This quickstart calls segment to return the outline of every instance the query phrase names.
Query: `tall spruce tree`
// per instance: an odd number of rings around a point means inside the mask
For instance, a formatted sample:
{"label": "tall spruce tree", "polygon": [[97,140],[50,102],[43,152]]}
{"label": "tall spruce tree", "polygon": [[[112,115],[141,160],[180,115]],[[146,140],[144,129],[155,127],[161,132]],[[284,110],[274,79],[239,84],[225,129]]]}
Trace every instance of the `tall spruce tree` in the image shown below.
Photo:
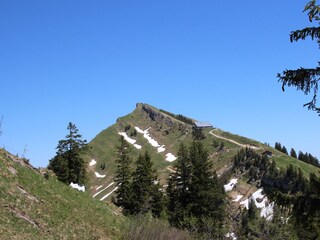
{"label": "tall spruce tree", "polygon": [[211,222],[211,228],[212,237],[219,237],[220,231],[222,227],[224,218],[224,202],[225,196],[222,184],[220,184],[216,175],[216,174],[211,172],[212,164],[209,160],[208,153],[201,142],[193,142],[190,148],[190,158],[192,165],[192,184],[190,189],[191,191],[191,210],[192,216],[196,217],[197,221],[197,227],[199,232],[205,231],[207,221]]}
{"label": "tall spruce tree", "polygon": [[76,126],[76,125],[70,122],[67,127],[68,133],[66,139],[58,141],[57,151],[55,157],[49,161],[48,169],[53,170],[57,176],[59,180],[68,184],[72,182],[77,183],[84,184],[86,179],[86,166],[82,154],[88,150],[87,141],[82,139],[82,136],[78,133],[79,131]]}
{"label": "tall spruce tree", "polygon": [[277,150],[282,151],[282,147],[281,143],[277,142],[275,142],[275,147],[273,147]]}
{"label": "tall spruce tree", "polygon": [[176,172],[171,174],[169,180],[168,194],[169,198],[169,207],[168,205],[170,223],[175,226],[188,229],[190,231],[196,231],[199,235],[204,237],[202,234],[210,232],[210,236],[204,236],[206,237],[218,239],[222,237],[221,233],[224,217],[224,203],[225,195],[222,184],[218,180],[216,174],[211,172],[212,165],[209,161],[208,153],[201,142],[193,142],[188,151],[185,146],[181,144],[178,154],[178,158],[175,167]]}
{"label": "tall spruce tree", "polygon": [[288,155],[288,153],[286,148],[283,144],[281,151],[282,152],[287,155]]}
{"label": "tall spruce tree", "polygon": [[129,208],[130,210],[132,202],[131,180],[132,174],[131,165],[131,161],[129,157],[130,149],[130,148],[129,144],[125,140],[123,136],[120,137],[120,143],[118,147],[117,145],[117,157],[116,161],[117,165],[115,176],[115,182],[117,183],[118,187],[117,191],[116,192],[117,196],[116,197],[116,203],[118,206],[122,206],[124,211],[123,210],[124,214],[126,214]]}
{"label": "tall spruce tree", "polygon": [[[311,101],[304,104],[308,109],[316,111],[320,114],[320,107],[317,106],[317,96],[320,73],[320,68],[319,66],[320,62],[317,62],[318,66],[311,68],[300,68],[293,70],[286,70],[281,74],[278,73],[277,76],[279,80],[282,84],[282,90],[284,91],[286,86],[293,86],[307,95],[307,94],[312,93],[313,95]],[[316,39],[320,48],[320,29],[319,25],[320,19],[320,6],[318,5],[316,0],[312,0],[305,6],[304,11],[308,13],[310,23],[311,22],[317,22],[316,26],[311,26],[300,30],[292,31],[290,34],[290,42],[304,40],[309,36],[312,40]]]}
{"label": "tall spruce tree", "polygon": [[175,166],[175,172],[171,173],[168,182],[168,187],[167,192],[169,200],[168,204],[169,216],[169,220],[172,226],[183,227],[185,219],[190,215],[190,209],[191,194],[190,190],[192,182],[191,183],[192,173],[192,166],[187,147],[182,143],[181,144],[177,155],[178,157]]}
{"label": "tall spruce tree", "polygon": [[139,214],[144,214],[153,210],[158,213],[159,209],[159,201],[161,201],[161,198],[159,194],[159,185],[157,184],[158,180],[151,160],[150,154],[146,151],[143,155],[139,155],[139,156],[136,162],[136,168],[132,176],[132,182],[131,186],[132,196],[131,200],[132,206],[129,210],[129,213],[134,215]]}
{"label": "tall spruce tree", "polygon": [[292,147],[290,151],[290,156],[294,158],[297,158],[297,156],[296,152]]}

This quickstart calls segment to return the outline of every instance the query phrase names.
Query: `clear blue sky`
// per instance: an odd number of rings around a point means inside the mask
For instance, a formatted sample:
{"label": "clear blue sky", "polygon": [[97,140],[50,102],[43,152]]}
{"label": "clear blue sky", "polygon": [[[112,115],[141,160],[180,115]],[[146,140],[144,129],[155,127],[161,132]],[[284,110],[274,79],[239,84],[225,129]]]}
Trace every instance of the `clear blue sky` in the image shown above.
{"label": "clear blue sky", "polygon": [[310,152],[320,158],[320,118],[314,113],[301,106],[310,99],[294,89],[288,89],[284,94],[281,90],[281,84],[277,82],[276,74],[287,68],[314,67],[319,59],[318,45],[310,40],[290,44],[289,32],[310,25],[306,15],[302,10],[307,1],[277,0],[263,1],[251,0],[245,1],[205,0],[201,1],[179,0],[145,1],[69,0],[0,0],[0,115],[4,116],[0,144],[13,153],[24,154],[36,166],[45,166],[54,155],[58,140],[65,138],[67,125],[70,120],[77,125],[84,138],[90,141],[102,130],[114,123],[118,117],[128,114],[134,109],[137,102],[144,102],[166,110],[210,122],[218,128],[274,145],[277,140],[287,147]]}

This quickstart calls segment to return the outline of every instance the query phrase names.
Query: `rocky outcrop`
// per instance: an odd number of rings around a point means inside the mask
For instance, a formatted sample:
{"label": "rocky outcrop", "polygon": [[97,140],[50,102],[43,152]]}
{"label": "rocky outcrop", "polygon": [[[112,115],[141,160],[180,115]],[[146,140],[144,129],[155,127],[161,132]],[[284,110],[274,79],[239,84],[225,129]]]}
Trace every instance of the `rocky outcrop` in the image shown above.
{"label": "rocky outcrop", "polygon": [[163,123],[168,126],[170,127],[174,127],[176,125],[175,120],[172,119],[172,117],[168,116],[160,111],[146,104],[138,103],[137,106],[137,108],[141,108],[147,115],[151,120],[159,123]]}

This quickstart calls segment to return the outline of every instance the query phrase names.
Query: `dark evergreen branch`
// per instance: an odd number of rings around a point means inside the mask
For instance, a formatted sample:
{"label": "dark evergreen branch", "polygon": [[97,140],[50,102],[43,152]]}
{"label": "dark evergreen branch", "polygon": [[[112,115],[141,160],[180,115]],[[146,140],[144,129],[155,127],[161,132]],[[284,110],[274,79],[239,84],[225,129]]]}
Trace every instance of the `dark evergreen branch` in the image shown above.
{"label": "dark evergreen branch", "polygon": [[300,68],[296,70],[287,70],[283,71],[282,75],[278,74],[277,76],[280,82],[282,82],[282,90],[284,91],[286,86],[294,86],[299,90],[303,91],[306,95],[310,93],[313,89],[313,97],[311,101],[303,105],[307,106],[309,110],[314,110],[319,113],[320,113],[320,108],[316,106],[317,100],[318,85],[320,77],[320,67],[318,67],[313,69]]}
{"label": "dark evergreen branch", "polygon": [[320,7],[316,4],[316,0],[312,0],[305,6],[304,11],[304,12],[309,11],[308,13],[309,19],[309,20],[311,23],[313,19],[318,20],[319,20],[319,16],[318,16],[320,11]]}
{"label": "dark evergreen branch", "polygon": [[290,34],[290,40],[291,42],[300,40],[304,40],[306,37],[310,36],[312,40],[320,38],[320,27],[308,27],[301,30],[292,31]]}

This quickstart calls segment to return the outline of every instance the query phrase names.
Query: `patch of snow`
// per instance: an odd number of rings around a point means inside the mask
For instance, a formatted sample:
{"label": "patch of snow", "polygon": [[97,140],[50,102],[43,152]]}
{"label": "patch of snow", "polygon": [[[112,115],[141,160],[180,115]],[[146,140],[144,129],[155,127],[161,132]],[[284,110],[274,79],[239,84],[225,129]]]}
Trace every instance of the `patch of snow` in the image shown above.
{"label": "patch of snow", "polygon": [[111,183],[106,187],[95,194],[94,193],[93,198],[98,195],[102,192],[104,191],[114,184],[116,182],[113,182]]}
{"label": "patch of snow", "polygon": [[[158,153],[164,152],[166,149],[165,150],[165,145],[160,145],[156,140],[151,137],[148,131],[149,131],[150,127],[145,130],[140,129],[139,127],[135,127],[136,131],[144,135],[142,136],[148,141],[150,145],[156,148]],[[165,156],[166,156],[166,161],[172,162],[173,161],[177,159],[178,158],[171,153],[167,153]]]}
{"label": "patch of snow", "polygon": [[82,185],[82,186],[76,183],[71,182],[70,185],[70,187],[76,189],[80,191],[85,192],[85,186]]}
{"label": "patch of snow", "polygon": [[167,153],[166,156],[166,161],[171,162],[175,161],[177,158],[176,156],[171,153]]}
{"label": "patch of snow", "polygon": [[263,188],[261,188],[252,194],[250,198],[245,200],[239,203],[242,205],[247,209],[249,208],[249,201],[252,200],[253,200],[257,208],[261,209],[260,216],[266,218],[266,220],[272,220],[273,216],[274,202],[269,203],[269,201],[267,197],[262,194]]}
{"label": "patch of snow", "polygon": [[96,177],[98,178],[102,178],[106,177],[106,175],[102,175],[97,172],[95,172]]}
{"label": "patch of snow", "polygon": [[152,145],[150,146],[156,147],[160,147],[159,143],[154,139],[151,137],[148,131],[150,128],[149,128],[144,131],[144,135],[143,135],[146,140],[147,138],[147,141]]}
{"label": "patch of snow", "polygon": [[89,164],[89,166],[92,166],[96,164],[96,160],[94,159],[92,159]]}
{"label": "patch of snow", "polygon": [[131,144],[135,144],[136,140],[135,140],[131,138],[124,132],[118,132],[119,135],[123,136],[125,140]]}
{"label": "patch of snow", "polygon": [[243,196],[244,195],[237,195],[235,199],[234,198],[233,202],[238,202]]}
{"label": "patch of snow", "polygon": [[231,179],[229,183],[224,185],[224,188],[226,192],[230,191],[234,188],[238,181],[238,179],[234,178],[235,179]]}
{"label": "patch of snow", "polygon": [[144,134],[144,131],[139,128],[140,127],[135,127],[135,128],[137,131],[138,132],[142,134]]}
{"label": "patch of snow", "polygon": [[104,186],[102,185],[101,185],[97,187],[96,190],[98,190]]}
{"label": "patch of snow", "polygon": [[247,210],[249,207],[249,199],[247,199],[242,201],[241,200],[240,205],[244,205],[244,206]]}
{"label": "patch of snow", "polygon": [[231,232],[229,233],[228,233],[224,236],[227,238],[232,238],[232,240],[237,240],[237,238],[235,234],[236,233]]}
{"label": "patch of snow", "polygon": [[163,146],[158,147],[157,151],[158,153],[166,151],[165,150],[165,145],[161,145]]}
{"label": "patch of snow", "polygon": [[142,147],[142,146],[137,144],[133,144],[134,147],[138,149],[141,149]]}
{"label": "patch of snow", "polygon": [[255,202],[255,206],[256,204],[257,208],[263,208],[265,205],[265,200],[267,200],[263,194],[262,193],[263,189],[261,189],[263,188],[259,189],[255,192],[254,192],[251,197]]}
{"label": "patch of snow", "polygon": [[150,146],[156,147],[160,147],[159,143],[156,140],[151,137],[148,131],[149,131],[150,127],[145,130],[144,131],[139,128],[140,127],[135,127],[135,128],[137,131],[138,132],[144,135],[142,136],[152,145]]}
{"label": "patch of snow", "polygon": [[118,134],[124,137],[124,139],[135,147],[135,148],[140,149],[142,148],[142,146],[138,144],[136,144],[136,140],[131,138],[124,132],[119,132]]}
{"label": "patch of snow", "polygon": [[273,217],[274,203],[275,202],[270,202],[272,203],[266,204],[267,205],[263,208],[262,209],[260,215],[262,217],[267,218],[265,219],[271,221]]}
{"label": "patch of snow", "polygon": [[110,195],[119,188],[117,187],[119,186],[116,187],[110,192],[100,199],[100,201],[102,201]]}

